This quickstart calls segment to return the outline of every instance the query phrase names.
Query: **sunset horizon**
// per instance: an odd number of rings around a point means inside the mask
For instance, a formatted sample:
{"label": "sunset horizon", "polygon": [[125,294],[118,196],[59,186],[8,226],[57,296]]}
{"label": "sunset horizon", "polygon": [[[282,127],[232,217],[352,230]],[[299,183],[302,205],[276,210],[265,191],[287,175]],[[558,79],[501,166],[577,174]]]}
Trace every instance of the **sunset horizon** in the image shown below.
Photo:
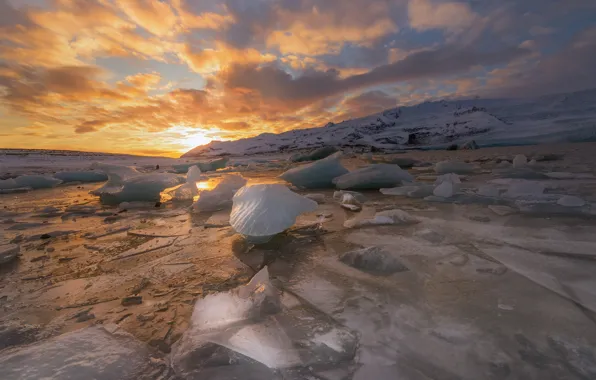
{"label": "sunset horizon", "polygon": [[419,0],[333,1],[306,0],[208,1],[176,0],[0,0],[0,141],[1,147],[17,146],[24,149],[60,149],[174,157],[214,140],[235,140],[270,133],[324,126],[328,123],[366,116],[391,108],[445,98],[510,98],[574,91],[596,87],[593,69],[596,63],[596,6],[589,0],[575,0],[567,2],[510,0],[496,4],[474,1]]}

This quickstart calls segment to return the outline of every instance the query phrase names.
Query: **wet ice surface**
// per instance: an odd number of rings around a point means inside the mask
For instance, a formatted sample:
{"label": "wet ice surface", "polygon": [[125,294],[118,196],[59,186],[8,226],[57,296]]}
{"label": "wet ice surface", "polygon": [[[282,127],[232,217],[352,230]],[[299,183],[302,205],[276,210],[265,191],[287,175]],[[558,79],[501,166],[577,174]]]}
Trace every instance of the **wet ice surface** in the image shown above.
{"label": "wet ice surface", "polygon": [[[230,226],[231,206],[216,207],[218,211],[192,212],[192,202],[130,203],[117,206],[102,205],[89,191],[102,187],[103,183],[65,185],[23,193],[0,194],[0,251],[6,259],[0,266],[0,362],[4,378],[67,378],[74,370],[88,378],[169,378],[168,362],[180,378],[197,379],[507,379],[596,379],[596,277],[596,248],[594,143],[552,147],[523,147],[457,152],[414,152],[406,155],[420,162],[467,161],[475,170],[454,184],[452,197],[425,201],[448,176],[438,180],[434,165],[409,169],[418,182],[381,191],[367,190],[334,194],[337,189],[316,189],[317,208],[298,216],[295,224],[263,244],[245,239]],[[263,157],[264,162],[251,161],[249,170],[239,169],[250,184],[284,182],[277,178],[287,167],[274,167]],[[209,172],[197,189],[213,190],[223,178],[223,173]],[[564,154],[564,159],[528,166],[535,154]],[[359,157],[342,159],[342,164],[351,171],[368,166],[369,161]],[[121,336],[92,326],[113,324],[131,335]],[[527,157],[505,174],[499,163],[512,162],[519,153]],[[250,281],[266,265],[268,280]],[[341,207],[346,193],[348,204],[358,205],[359,212]],[[374,156],[376,162],[391,162],[392,156]],[[313,191],[291,189],[302,196]],[[355,223],[377,219],[382,223]]]}

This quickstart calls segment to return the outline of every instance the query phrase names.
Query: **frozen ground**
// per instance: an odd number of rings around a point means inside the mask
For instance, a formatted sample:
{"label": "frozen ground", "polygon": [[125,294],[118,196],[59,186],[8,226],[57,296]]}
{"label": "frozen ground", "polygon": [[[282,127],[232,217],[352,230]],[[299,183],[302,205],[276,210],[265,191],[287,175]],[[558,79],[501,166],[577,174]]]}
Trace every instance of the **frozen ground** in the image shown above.
{"label": "frozen ground", "polygon": [[[146,208],[106,206],[88,192],[103,184],[75,184],[0,196],[0,243],[19,246],[19,257],[0,265],[0,360],[4,378],[66,378],[84,367],[87,378],[292,379],[413,379],[570,379],[587,380],[596,378],[596,224],[593,217],[596,198],[595,143],[584,143],[456,151],[428,151],[389,156],[348,156],[341,160],[350,171],[376,162],[407,158],[420,161],[409,171],[421,184],[434,185],[437,175],[430,163],[456,159],[469,162],[474,168],[455,189],[453,198],[414,198],[366,190],[358,212],[349,211],[333,198],[333,189],[295,190],[301,194],[319,193],[317,210],[300,215],[295,225],[265,244],[253,245],[229,227],[230,209],[206,213],[190,212],[190,202],[171,202],[166,195],[160,207],[148,203]],[[206,174],[198,189],[213,189],[225,174],[237,171],[252,183],[284,183],[276,177],[290,166],[278,156],[230,159],[240,166]],[[395,209],[405,211],[419,223],[345,228],[346,220],[372,218],[375,213]],[[14,158],[2,162],[5,168],[19,168],[21,174],[46,174],[73,167],[29,161],[25,166]],[[560,155],[561,159],[538,162],[519,171],[503,172],[515,156]],[[132,161],[128,158],[109,162],[134,166],[145,172],[168,170],[179,161]],[[586,205],[571,208],[557,203],[563,195],[578,196]],[[193,310],[209,310],[209,323],[191,317]],[[246,283],[266,265],[271,279],[261,278]],[[86,169],[94,158],[79,159],[77,169]],[[476,191],[482,185],[486,194],[497,192],[498,197],[479,197]],[[363,259],[352,251],[373,247]],[[78,347],[71,355],[55,347]],[[240,307],[244,318],[250,310],[248,319],[233,317]],[[529,183],[511,176],[535,177]]]}

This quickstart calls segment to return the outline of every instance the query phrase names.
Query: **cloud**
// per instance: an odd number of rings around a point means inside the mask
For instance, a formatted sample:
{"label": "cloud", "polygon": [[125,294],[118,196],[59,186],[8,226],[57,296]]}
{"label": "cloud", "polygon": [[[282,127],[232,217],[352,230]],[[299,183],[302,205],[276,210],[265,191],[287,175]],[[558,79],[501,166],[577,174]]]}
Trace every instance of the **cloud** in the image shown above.
{"label": "cloud", "polygon": [[345,111],[343,117],[347,117],[354,118],[366,116],[375,113],[391,108],[397,107],[397,98],[379,90],[372,90],[347,99],[343,102],[342,107]]}
{"label": "cloud", "polygon": [[153,88],[157,86],[161,80],[161,75],[157,72],[153,72],[149,73],[143,73],[127,76],[125,79],[132,85],[141,89],[147,90]]}
{"label": "cloud", "polygon": [[171,6],[166,1],[152,0],[126,0],[117,3],[122,11],[134,22],[155,35],[160,36],[166,36],[175,34],[179,23],[178,18]]}
{"label": "cloud", "polygon": [[214,48],[201,48],[195,47],[187,43],[182,46],[178,54],[182,61],[186,62],[195,72],[202,73],[210,73],[218,71],[228,66],[233,63],[240,64],[255,64],[269,62],[276,60],[276,56],[269,54],[264,54],[257,50],[252,48],[240,49],[235,48],[222,42],[216,42]]}
{"label": "cloud", "polygon": [[465,2],[439,2],[435,0],[410,0],[408,8],[409,21],[411,27],[417,30],[442,29],[453,32],[460,31],[467,27],[471,26],[478,17]]}
{"label": "cloud", "polygon": [[507,62],[527,54],[528,50],[517,47],[510,47],[491,52],[482,52],[467,48],[459,48],[455,46],[444,46],[434,50],[424,51],[412,54],[400,61],[390,64],[379,66],[363,74],[340,78],[337,70],[319,71],[310,71],[299,77],[295,78],[277,66],[273,65],[258,67],[253,65],[235,66],[222,74],[222,80],[228,88],[242,88],[259,92],[264,98],[304,104],[329,96],[380,84],[393,83],[415,79],[439,77],[464,71],[478,65],[492,65]]}

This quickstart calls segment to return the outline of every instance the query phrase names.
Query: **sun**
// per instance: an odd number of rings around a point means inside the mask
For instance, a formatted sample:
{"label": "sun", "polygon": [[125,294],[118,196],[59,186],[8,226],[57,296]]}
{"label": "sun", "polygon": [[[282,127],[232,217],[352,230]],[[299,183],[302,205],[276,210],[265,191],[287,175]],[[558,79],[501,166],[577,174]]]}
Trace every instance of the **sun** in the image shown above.
{"label": "sun", "polygon": [[200,132],[194,132],[190,133],[181,141],[184,146],[190,149],[194,148],[198,146],[207,144],[211,142],[212,140],[213,139]]}

